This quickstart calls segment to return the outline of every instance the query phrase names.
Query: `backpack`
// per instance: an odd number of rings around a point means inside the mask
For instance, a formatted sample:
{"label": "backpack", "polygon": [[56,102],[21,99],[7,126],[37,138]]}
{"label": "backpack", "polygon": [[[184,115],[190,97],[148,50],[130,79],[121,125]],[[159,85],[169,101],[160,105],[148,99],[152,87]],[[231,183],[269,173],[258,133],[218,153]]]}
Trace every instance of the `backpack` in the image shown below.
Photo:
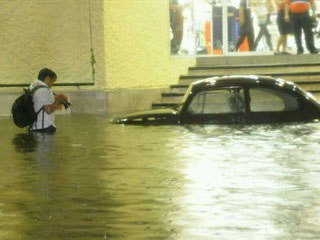
{"label": "backpack", "polygon": [[38,112],[35,112],[34,107],[33,98],[32,96],[35,91],[46,86],[45,86],[40,85],[35,87],[31,90],[27,89],[22,89],[24,90],[24,94],[23,94],[16,99],[12,106],[11,111],[15,125],[21,128],[23,128],[29,126],[35,122],[39,113],[43,110],[43,106]]}

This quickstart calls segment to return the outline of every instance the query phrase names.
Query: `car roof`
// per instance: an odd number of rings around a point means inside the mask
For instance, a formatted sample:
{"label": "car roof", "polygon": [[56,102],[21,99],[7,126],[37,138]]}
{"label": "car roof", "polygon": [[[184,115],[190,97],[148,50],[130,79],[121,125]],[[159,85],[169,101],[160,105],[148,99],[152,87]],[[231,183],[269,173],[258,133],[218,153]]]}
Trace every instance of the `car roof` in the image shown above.
{"label": "car roof", "polygon": [[286,88],[291,90],[295,90],[297,89],[302,90],[297,85],[292,82],[284,80],[279,78],[275,78],[267,76],[247,75],[229,75],[231,76],[215,77],[207,78],[193,83],[192,88],[193,90],[211,87],[226,87],[234,85],[240,86],[255,87],[255,86],[268,87]]}

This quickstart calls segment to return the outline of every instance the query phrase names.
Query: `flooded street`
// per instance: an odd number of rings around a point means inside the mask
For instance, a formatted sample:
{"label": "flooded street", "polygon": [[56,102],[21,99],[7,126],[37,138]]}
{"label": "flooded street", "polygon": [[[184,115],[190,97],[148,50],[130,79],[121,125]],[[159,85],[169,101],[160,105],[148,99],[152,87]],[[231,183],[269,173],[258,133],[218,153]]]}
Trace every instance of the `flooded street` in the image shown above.
{"label": "flooded street", "polygon": [[221,126],[126,126],[109,124],[105,117],[78,115],[66,116],[58,115],[56,123],[59,131],[54,135],[30,135],[14,126],[10,118],[0,117],[0,132],[1,136],[0,155],[1,162],[0,175],[0,240],[51,240],[66,239],[89,240],[209,240],[213,239],[224,240],[268,240],[319,239],[320,232],[320,123],[279,125]]}

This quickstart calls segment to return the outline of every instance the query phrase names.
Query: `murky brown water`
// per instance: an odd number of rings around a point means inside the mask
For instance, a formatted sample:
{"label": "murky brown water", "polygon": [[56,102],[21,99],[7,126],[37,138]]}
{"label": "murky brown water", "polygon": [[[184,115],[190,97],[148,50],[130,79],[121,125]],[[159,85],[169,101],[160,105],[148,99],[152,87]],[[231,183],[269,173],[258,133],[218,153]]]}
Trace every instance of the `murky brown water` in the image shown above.
{"label": "murky brown water", "polygon": [[110,125],[104,117],[76,116],[57,116],[58,133],[54,135],[44,135],[32,136],[25,134],[24,130],[14,127],[9,118],[0,118],[0,132],[1,136],[0,153],[1,164],[0,173],[0,240],[62,239],[93,240],[98,239],[123,240],[209,240],[213,239],[224,240],[268,240],[319,239],[320,232],[320,124],[237,126],[165,126],[147,127]]}

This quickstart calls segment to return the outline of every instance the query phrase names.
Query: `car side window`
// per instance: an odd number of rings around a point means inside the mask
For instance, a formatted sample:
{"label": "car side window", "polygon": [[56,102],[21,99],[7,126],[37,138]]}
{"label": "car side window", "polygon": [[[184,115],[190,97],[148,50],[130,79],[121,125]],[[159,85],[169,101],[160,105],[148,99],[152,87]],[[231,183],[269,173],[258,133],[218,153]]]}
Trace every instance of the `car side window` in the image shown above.
{"label": "car side window", "polygon": [[250,110],[253,112],[271,112],[290,111],[294,111],[299,109],[299,106],[298,102],[295,97],[287,93],[280,90],[275,89],[261,88],[252,88],[249,90],[250,100]]}
{"label": "car side window", "polygon": [[213,114],[236,113],[240,113],[245,111],[244,93],[243,89],[235,88],[229,89],[218,89],[200,92],[193,97],[192,101],[187,110],[188,113],[195,114]]}

